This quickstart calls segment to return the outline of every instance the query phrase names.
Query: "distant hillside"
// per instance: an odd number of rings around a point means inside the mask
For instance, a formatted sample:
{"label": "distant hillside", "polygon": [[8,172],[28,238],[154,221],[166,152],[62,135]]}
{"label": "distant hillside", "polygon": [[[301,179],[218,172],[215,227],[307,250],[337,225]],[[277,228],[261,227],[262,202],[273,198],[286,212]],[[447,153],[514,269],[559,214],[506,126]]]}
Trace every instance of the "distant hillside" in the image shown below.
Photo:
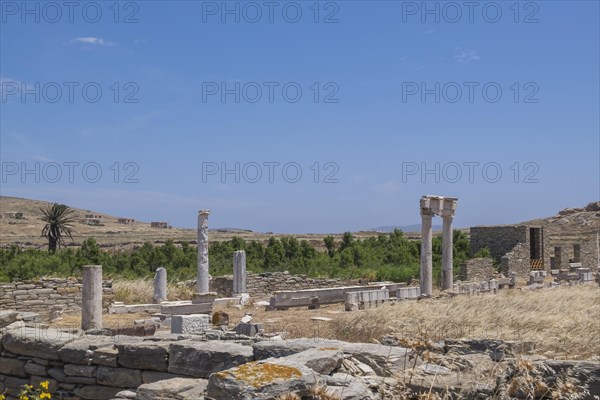
{"label": "distant hillside", "polygon": [[[168,239],[178,242],[196,243],[197,235],[196,229],[169,228],[171,229],[153,228],[148,222],[136,221],[132,224],[124,224],[119,222],[119,218],[127,218],[127,215],[117,216],[90,210],[73,208],[79,220],[75,225],[75,233],[73,237],[73,241],[67,240],[68,245],[78,246],[89,237],[94,237],[103,247],[113,247],[117,249],[124,249],[141,245],[145,242],[162,243]],[[0,196],[0,245],[5,246],[15,244],[25,247],[37,247],[42,248],[47,245],[46,239],[40,236],[44,224],[41,220],[41,213],[40,208],[47,206],[50,202],[14,197]],[[289,235],[284,234],[260,233],[245,229],[224,227],[210,229],[210,241],[219,241],[228,240],[237,237],[247,240],[267,241],[271,236],[280,237]],[[314,246],[324,248],[323,241],[325,234],[294,234],[295,238],[307,240]],[[100,225],[96,226],[87,225],[83,222],[88,213],[99,217]],[[353,234],[358,238],[364,238],[374,236],[376,232],[360,232]],[[23,213],[23,219],[17,219],[6,215],[6,213]],[[341,234],[332,234],[337,240],[341,240]],[[162,220],[161,216],[157,216],[157,221]],[[189,217],[195,221],[195,215]]]}
{"label": "distant hillside", "polygon": [[[387,233],[392,232],[396,229],[400,229],[404,232],[410,233],[421,232],[421,224],[412,224],[414,225],[394,226],[382,226],[370,229],[368,231],[382,232]],[[432,225],[433,231],[442,231],[442,225]]]}

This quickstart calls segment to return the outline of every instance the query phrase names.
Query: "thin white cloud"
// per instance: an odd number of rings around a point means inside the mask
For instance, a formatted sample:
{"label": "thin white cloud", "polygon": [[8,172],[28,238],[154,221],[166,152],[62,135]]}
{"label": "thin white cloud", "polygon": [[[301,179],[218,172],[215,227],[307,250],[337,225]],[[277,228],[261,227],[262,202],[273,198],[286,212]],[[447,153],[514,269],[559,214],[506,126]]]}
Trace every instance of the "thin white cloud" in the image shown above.
{"label": "thin white cloud", "polygon": [[72,43],[81,43],[94,45],[103,46],[111,46],[116,44],[114,43],[106,40],[102,38],[96,37],[77,37],[79,38],[75,38],[70,41]]}
{"label": "thin white cloud", "polygon": [[389,195],[391,195],[399,191],[401,186],[397,183],[393,181],[388,181],[381,184],[376,185],[375,188],[378,192]]}
{"label": "thin white cloud", "polygon": [[475,50],[464,50],[459,47],[457,47],[455,53],[453,57],[455,61],[459,64],[465,64],[469,63],[473,61],[479,61],[480,57]]}

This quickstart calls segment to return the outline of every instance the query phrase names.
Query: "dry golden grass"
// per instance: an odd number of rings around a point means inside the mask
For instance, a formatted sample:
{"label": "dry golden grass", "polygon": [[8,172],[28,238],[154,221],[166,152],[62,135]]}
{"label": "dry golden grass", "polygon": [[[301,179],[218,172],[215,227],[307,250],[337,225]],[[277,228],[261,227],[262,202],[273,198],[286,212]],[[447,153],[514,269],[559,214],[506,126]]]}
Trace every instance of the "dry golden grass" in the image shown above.
{"label": "dry golden grass", "polygon": [[[575,286],[526,291],[514,290],[502,290],[496,295],[486,294],[400,302],[365,311],[344,312],[341,304],[324,306],[316,310],[294,308],[287,311],[265,311],[265,307],[251,306],[237,308],[230,304],[216,306],[215,309],[229,313],[232,327],[247,313],[253,314],[253,321],[262,323],[267,332],[286,332],[287,338],[314,337],[344,340],[354,342],[376,342],[382,335],[392,334],[399,338],[437,341],[444,338],[475,338],[526,341],[535,343],[535,353],[545,355],[551,358],[588,359],[600,353],[600,332],[597,319],[600,314],[600,289],[596,286]],[[152,302],[152,282],[148,280],[114,281],[116,300],[131,304]],[[193,289],[169,285],[169,300],[191,300]],[[313,320],[312,317],[327,317],[332,321]]]}
{"label": "dry golden grass", "polygon": [[[233,324],[247,312],[252,314],[255,321],[263,323],[268,332],[286,332],[288,338],[307,337],[317,337],[355,342],[376,342],[382,335],[392,334],[399,338],[431,340],[435,341],[445,338],[468,338],[495,339],[532,342],[535,346],[534,353],[543,354],[551,358],[578,359],[588,359],[600,353],[600,333],[597,320],[600,313],[600,289],[595,286],[575,286],[559,288],[527,291],[513,290],[502,290],[497,295],[483,294],[476,296],[445,297],[437,299],[401,302],[366,311],[344,312],[343,305],[328,305],[316,310],[298,308],[287,311],[264,311],[264,307],[239,309],[223,306],[217,308],[230,314]],[[311,320],[311,317],[328,317],[331,321]]]}
{"label": "dry golden grass", "polygon": [[[136,279],[132,280],[113,280],[113,288],[115,296],[115,301],[121,301],[127,304],[147,304],[153,302],[153,290],[154,284],[152,279]],[[169,283],[167,288],[168,300],[174,301],[177,300],[192,300],[193,289],[185,285],[178,285]]]}
{"label": "dry golden grass", "polygon": [[535,352],[555,358],[584,359],[600,354],[600,332],[598,328],[598,316],[600,312],[600,292],[597,286],[576,286],[551,289],[526,291],[504,290],[495,295],[463,296],[433,300],[407,301],[373,310],[339,316],[331,326],[333,335],[340,339],[352,341],[370,341],[386,334],[393,334],[398,337],[437,340],[445,338],[481,338],[524,341],[535,343]]}

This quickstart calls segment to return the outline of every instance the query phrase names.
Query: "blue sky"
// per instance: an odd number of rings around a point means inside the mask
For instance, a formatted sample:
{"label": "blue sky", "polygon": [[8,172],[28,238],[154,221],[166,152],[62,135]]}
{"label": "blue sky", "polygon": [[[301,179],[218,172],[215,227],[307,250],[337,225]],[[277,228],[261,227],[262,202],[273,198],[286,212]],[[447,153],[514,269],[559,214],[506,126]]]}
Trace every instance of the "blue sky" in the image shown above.
{"label": "blue sky", "polygon": [[[599,167],[599,2],[593,1],[489,2],[479,2],[471,16],[463,3],[428,2],[429,15],[419,1],[272,2],[272,11],[261,2],[154,1],[122,2],[81,2],[75,10],[57,9],[32,0],[25,11],[21,2],[2,2],[0,65],[2,194],[47,200],[143,220],[168,220],[173,226],[194,227],[198,209],[211,209],[211,227],[235,227],[278,232],[339,232],[381,226],[419,223],[418,199],[425,193],[459,197],[455,226],[509,223],[551,215],[566,207],[578,207],[600,198]],[[435,171],[421,176],[423,167]]]}

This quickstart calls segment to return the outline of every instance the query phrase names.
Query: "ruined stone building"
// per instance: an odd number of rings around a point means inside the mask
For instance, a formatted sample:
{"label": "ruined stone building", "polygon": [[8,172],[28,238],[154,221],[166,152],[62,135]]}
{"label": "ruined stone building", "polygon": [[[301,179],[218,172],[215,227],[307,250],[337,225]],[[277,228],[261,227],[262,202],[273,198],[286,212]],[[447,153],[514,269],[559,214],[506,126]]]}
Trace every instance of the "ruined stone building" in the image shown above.
{"label": "ruined stone building", "polygon": [[521,277],[527,277],[532,270],[543,270],[556,273],[560,270],[568,270],[571,263],[581,263],[581,267],[595,271],[599,270],[599,230],[597,226],[600,221],[599,215],[595,212],[578,219],[565,219],[561,216],[530,223],[496,226],[478,226],[470,228],[471,253],[474,255],[486,247],[490,250],[491,256],[500,267],[501,272],[514,272]]}

